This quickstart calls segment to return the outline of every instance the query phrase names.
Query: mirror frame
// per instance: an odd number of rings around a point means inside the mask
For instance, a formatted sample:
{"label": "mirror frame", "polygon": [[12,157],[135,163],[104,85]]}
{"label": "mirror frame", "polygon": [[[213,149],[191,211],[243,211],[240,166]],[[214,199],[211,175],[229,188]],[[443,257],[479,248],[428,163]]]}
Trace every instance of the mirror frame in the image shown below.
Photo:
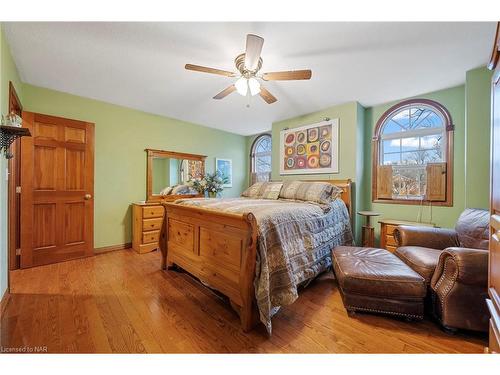
{"label": "mirror frame", "polygon": [[172,158],[184,160],[191,160],[200,161],[202,164],[202,173],[205,174],[205,161],[208,156],[170,151],[151,149],[144,149],[147,153],[146,184],[146,202],[154,202],[171,201],[182,198],[201,197],[203,196],[201,194],[167,195],[169,196],[153,195],[152,189],[153,175],[152,170],[153,162],[153,158],[158,157]]}

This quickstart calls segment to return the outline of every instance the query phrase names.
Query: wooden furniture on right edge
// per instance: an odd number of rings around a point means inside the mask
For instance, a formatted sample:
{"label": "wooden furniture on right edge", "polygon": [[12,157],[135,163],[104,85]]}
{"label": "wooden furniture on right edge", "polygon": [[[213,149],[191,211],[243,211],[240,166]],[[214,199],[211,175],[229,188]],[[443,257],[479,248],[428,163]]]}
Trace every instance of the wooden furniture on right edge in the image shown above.
{"label": "wooden furniture on right edge", "polygon": [[381,226],[380,233],[380,247],[392,252],[396,251],[397,245],[393,236],[394,229],[399,225],[418,226],[435,227],[435,225],[431,223],[422,223],[409,221],[388,219],[380,219],[379,222]]}
{"label": "wooden furniture on right edge", "polygon": [[486,300],[491,315],[489,333],[489,345],[488,352],[493,353],[500,353],[500,247],[500,66],[499,62],[500,56],[500,23],[498,23],[494,46],[490,63],[488,67],[494,71],[492,83],[492,115],[491,138],[491,164],[490,229],[489,256],[488,287],[488,292],[490,299]]}
{"label": "wooden furniture on right edge", "polygon": [[139,253],[144,253],[159,249],[159,243],[160,231],[163,223],[164,209],[162,205],[158,203],[133,203],[133,221],[132,248]]}

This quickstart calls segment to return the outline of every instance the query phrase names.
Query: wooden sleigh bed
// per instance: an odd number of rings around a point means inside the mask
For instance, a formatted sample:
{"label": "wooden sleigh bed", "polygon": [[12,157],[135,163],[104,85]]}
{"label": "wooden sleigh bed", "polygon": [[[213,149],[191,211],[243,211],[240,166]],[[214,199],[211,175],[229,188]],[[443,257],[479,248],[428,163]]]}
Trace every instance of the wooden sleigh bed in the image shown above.
{"label": "wooden sleigh bed", "polygon": [[[180,205],[175,203],[167,202],[163,204],[165,208],[165,217],[160,237],[160,247],[162,254],[162,269],[166,269],[176,265],[185,270],[229,298],[232,306],[240,316],[242,327],[245,332],[250,330],[260,321],[255,301],[254,282],[255,275],[258,234],[257,222],[253,214],[237,214],[224,212],[198,207]],[[351,180],[327,180],[321,182],[328,182],[337,186],[343,190],[340,197],[347,207],[352,224],[352,185]]]}

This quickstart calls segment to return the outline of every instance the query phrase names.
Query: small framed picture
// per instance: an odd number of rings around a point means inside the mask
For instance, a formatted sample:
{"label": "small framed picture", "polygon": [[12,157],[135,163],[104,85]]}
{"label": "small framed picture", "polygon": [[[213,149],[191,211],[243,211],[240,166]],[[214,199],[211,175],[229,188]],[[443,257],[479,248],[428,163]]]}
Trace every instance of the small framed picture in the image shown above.
{"label": "small framed picture", "polygon": [[216,170],[220,173],[222,177],[226,178],[227,180],[223,187],[232,187],[232,161],[233,160],[229,159],[216,158]]}

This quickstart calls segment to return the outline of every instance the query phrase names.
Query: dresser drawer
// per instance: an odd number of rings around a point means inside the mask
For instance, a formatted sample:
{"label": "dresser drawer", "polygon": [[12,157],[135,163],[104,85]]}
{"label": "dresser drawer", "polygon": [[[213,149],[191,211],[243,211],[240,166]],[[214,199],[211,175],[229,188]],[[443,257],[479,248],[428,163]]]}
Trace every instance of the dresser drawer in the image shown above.
{"label": "dresser drawer", "polygon": [[386,224],[385,226],[386,230],[386,234],[391,237],[392,237],[392,235],[394,231],[398,226],[399,225],[390,225]]}
{"label": "dresser drawer", "polygon": [[164,212],[164,210],[163,206],[159,205],[157,206],[150,206],[142,207],[143,212],[142,214],[143,218],[153,218],[162,217]]}
{"label": "dresser drawer", "polygon": [[157,242],[159,241],[159,237],[160,231],[149,231],[147,232],[143,232],[142,238],[142,242],[145,244],[146,243],[152,243]]}
{"label": "dresser drawer", "polygon": [[144,219],[142,222],[142,230],[145,231],[160,230],[162,225],[163,219],[164,218],[153,218],[151,219]]}
{"label": "dresser drawer", "polygon": [[395,239],[393,235],[394,234],[387,234],[386,237],[386,245],[391,246],[397,246],[396,240]]}

